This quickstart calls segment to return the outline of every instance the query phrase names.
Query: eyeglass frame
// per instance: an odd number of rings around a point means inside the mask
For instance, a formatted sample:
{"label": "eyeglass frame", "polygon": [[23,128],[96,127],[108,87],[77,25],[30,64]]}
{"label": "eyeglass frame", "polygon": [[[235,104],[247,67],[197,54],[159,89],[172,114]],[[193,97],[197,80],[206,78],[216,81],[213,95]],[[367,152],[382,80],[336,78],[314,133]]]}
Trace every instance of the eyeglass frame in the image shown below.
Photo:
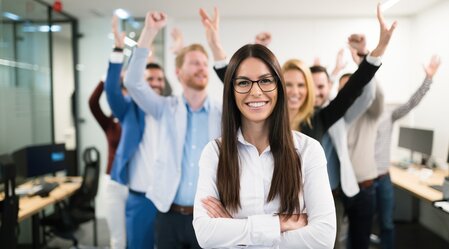
{"label": "eyeglass frame", "polygon": [[[233,86],[234,91],[241,94],[246,94],[250,92],[252,90],[254,83],[258,83],[257,84],[259,88],[262,92],[271,92],[277,89],[278,84],[278,81],[276,77],[272,75],[268,76],[266,76],[261,78],[258,80],[252,80],[248,78],[235,78],[232,80]],[[235,82],[239,79],[240,79],[251,82],[251,86],[248,91],[244,92],[238,92],[235,86]],[[261,88],[259,82],[262,80],[267,79],[272,77],[273,78],[275,85],[275,86],[272,90],[266,91]]]}

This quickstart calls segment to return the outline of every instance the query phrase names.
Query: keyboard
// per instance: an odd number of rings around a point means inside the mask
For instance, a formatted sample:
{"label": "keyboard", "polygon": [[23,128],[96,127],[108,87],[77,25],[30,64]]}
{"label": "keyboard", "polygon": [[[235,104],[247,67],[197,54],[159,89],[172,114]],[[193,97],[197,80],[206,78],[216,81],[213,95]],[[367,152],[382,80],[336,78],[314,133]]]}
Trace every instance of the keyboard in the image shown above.
{"label": "keyboard", "polygon": [[52,190],[59,186],[59,183],[55,182],[49,182],[51,183],[46,183],[38,185],[38,187],[33,189],[33,191],[28,192],[28,196],[35,196],[37,195],[43,197],[47,197]]}

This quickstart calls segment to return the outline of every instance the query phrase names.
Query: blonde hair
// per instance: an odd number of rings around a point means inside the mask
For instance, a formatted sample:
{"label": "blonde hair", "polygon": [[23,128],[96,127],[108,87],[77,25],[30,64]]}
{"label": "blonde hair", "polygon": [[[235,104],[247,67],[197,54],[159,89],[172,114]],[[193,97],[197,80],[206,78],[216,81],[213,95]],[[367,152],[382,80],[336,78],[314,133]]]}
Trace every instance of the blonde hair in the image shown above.
{"label": "blonde hair", "polygon": [[313,79],[309,67],[306,66],[305,63],[300,60],[296,59],[290,59],[283,64],[282,68],[282,72],[284,73],[291,70],[297,70],[301,72],[304,76],[307,93],[303,105],[299,108],[298,112],[291,122],[291,127],[299,132],[301,123],[306,122],[311,127],[311,119],[313,115],[314,108],[315,102],[315,92]]}
{"label": "blonde hair", "polygon": [[198,44],[192,44],[190,45],[185,47],[181,49],[177,55],[175,60],[175,64],[176,68],[181,68],[184,62],[185,56],[188,52],[194,51],[198,51],[202,52],[208,59],[208,54],[207,52],[202,45]]}

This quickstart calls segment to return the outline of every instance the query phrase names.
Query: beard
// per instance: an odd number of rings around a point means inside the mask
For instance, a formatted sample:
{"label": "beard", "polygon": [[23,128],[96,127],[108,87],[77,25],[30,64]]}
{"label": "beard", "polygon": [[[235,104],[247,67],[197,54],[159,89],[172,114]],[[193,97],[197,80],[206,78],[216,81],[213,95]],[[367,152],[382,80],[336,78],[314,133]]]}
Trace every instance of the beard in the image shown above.
{"label": "beard", "polygon": [[194,74],[194,75],[187,77],[185,81],[185,85],[190,88],[200,91],[205,89],[207,87],[208,83],[208,76],[206,75],[205,74],[204,78],[200,78],[202,74]]}

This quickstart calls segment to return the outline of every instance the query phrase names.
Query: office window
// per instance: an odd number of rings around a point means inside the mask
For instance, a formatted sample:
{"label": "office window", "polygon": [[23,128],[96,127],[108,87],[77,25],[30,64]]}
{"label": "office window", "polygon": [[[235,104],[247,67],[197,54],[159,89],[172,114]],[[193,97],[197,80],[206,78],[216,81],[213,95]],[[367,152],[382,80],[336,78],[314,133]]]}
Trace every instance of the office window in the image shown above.
{"label": "office window", "polygon": [[0,39],[0,153],[8,153],[18,148],[28,144],[47,143],[52,142],[51,93],[49,49],[49,37],[44,28],[48,28],[46,7],[30,0],[3,0],[0,8],[1,14],[0,29],[2,35]]}

